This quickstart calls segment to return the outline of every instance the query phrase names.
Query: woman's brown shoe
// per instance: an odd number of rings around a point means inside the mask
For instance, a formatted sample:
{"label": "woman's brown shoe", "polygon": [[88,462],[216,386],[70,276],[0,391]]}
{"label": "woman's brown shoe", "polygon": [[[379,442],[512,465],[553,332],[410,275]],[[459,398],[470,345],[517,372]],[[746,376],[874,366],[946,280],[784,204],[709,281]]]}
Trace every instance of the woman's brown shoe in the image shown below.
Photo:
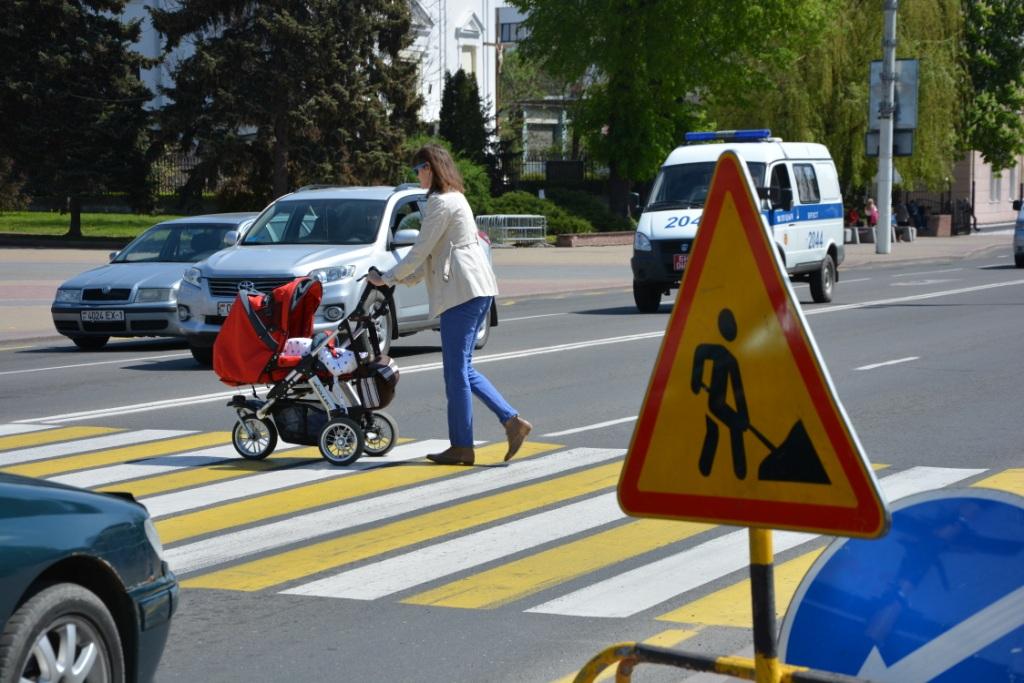
{"label": "woman's brown shoe", "polygon": [[454,465],[472,465],[475,461],[475,452],[473,447],[455,447],[453,446],[440,453],[426,455],[427,459],[439,464]]}
{"label": "woman's brown shoe", "polygon": [[532,425],[517,415],[508,420],[504,425],[508,442],[508,450],[504,458],[504,462],[510,460],[518,451],[532,429]]}

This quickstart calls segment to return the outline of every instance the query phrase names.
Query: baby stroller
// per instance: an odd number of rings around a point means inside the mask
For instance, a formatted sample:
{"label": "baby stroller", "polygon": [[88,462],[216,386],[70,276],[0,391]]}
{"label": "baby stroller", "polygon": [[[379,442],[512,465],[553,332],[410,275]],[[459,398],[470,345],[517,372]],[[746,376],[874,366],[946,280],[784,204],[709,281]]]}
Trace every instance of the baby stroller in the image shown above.
{"label": "baby stroller", "polygon": [[[252,398],[236,394],[227,405],[235,410],[238,418],[232,431],[232,445],[242,457],[253,460],[263,459],[273,452],[279,439],[291,443],[318,447],[322,456],[335,465],[352,465],[364,452],[372,456],[382,456],[394,446],[399,435],[394,418],[380,411],[392,401],[399,376],[396,362],[380,353],[380,341],[375,321],[380,315],[388,315],[391,289],[385,289],[365,311],[371,293],[380,289],[367,285],[355,309],[334,330],[313,335],[313,318],[323,294],[320,281],[302,276],[266,295],[254,290],[240,290],[214,345],[214,369],[221,381],[233,386],[252,385]],[[256,396],[255,384],[272,385],[264,400]]]}

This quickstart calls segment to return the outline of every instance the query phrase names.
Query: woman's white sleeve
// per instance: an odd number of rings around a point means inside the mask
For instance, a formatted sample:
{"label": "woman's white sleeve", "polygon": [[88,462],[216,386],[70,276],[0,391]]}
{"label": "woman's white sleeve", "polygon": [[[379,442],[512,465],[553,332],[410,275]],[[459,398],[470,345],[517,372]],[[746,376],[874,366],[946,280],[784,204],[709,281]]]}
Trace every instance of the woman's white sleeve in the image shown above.
{"label": "woman's white sleeve", "polygon": [[450,215],[448,207],[439,195],[433,195],[428,199],[425,213],[417,239],[404,258],[382,276],[387,284],[414,284],[424,277],[426,261],[437,243],[446,233]]}

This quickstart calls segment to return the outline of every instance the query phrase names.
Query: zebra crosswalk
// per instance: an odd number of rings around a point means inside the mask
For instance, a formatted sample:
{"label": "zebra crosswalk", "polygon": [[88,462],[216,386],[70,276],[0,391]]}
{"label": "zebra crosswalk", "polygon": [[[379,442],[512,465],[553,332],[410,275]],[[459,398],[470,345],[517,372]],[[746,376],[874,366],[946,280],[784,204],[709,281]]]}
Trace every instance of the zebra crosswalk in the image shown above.
{"label": "zebra crosswalk", "polygon": [[[365,457],[349,468],[336,468],[320,458],[316,448],[282,446],[266,461],[246,461],[234,454],[228,433],[33,424],[0,424],[0,470],[98,490],[130,491],[149,509],[165,546],[166,559],[186,590],[218,589],[364,601],[389,600],[409,605],[480,610],[506,608],[528,613],[588,618],[628,618],[643,614],[681,634],[689,627],[712,626],[748,628],[751,620],[745,570],[749,562],[747,530],[711,524],[627,518],[614,497],[624,449],[571,447],[531,441],[508,467],[502,461],[503,443],[479,446],[477,467],[444,467],[425,462],[424,456],[447,445],[437,439],[405,439],[383,458]],[[1024,494],[1024,469],[880,467],[880,485],[889,502],[926,491],[963,485],[984,486]],[[775,532],[777,607],[783,612],[804,573],[824,547],[828,537],[796,532]]]}

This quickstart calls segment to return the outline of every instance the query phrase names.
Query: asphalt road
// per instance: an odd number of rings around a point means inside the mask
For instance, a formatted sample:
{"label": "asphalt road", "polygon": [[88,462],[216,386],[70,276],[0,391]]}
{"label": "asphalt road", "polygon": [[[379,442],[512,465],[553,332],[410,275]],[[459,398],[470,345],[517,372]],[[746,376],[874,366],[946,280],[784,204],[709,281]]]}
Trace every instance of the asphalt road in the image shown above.
{"label": "asphalt road", "polygon": [[[403,370],[398,397],[389,409],[409,443],[384,460],[397,464],[344,476],[309,453],[284,450],[256,468],[224,449],[233,414],[223,405],[229,392],[178,343],[121,341],[98,353],[82,353],[59,341],[0,352],[1,429],[15,424],[52,425],[48,430],[0,438],[0,462],[10,467],[12,452],[29,473],[86,485],[132,489],[150,506],[185,589],[158,681],[278,681],[286,679],[376,681],[554,681],[575,671],[587,658],[614,642],[646,639],[714,654],[748,653],[750,641],[745,532],[726,527],[624,520],[611,495],[668,321],[670,301],[656,314],[638,315],[627,288],[502,300],[501,321],[476,363],[535,426],[527,455],[506,467],[440,468],[416,459],[446,437],[437,334],[423,333],[399,341],[392,350]],[[969,483],[1024,466],[1017,429],[1023,369],[1018,358],[1024,279],[1005,253],[948,263],[845,269],[833,305],[812,304],[806,284],[794,288],[844,410],[889,496]],[[780,611],[802,573],[782,566],[824,546],[820,538],[777,548]],[[476,431],[484,466],[500,461],[501,427],[478,405]],[[661,672],[639,680],[678,680],[676,673]],[[773,424],[764,410],[752,419]],[[359,467],[381,464],[366,457]]]}

